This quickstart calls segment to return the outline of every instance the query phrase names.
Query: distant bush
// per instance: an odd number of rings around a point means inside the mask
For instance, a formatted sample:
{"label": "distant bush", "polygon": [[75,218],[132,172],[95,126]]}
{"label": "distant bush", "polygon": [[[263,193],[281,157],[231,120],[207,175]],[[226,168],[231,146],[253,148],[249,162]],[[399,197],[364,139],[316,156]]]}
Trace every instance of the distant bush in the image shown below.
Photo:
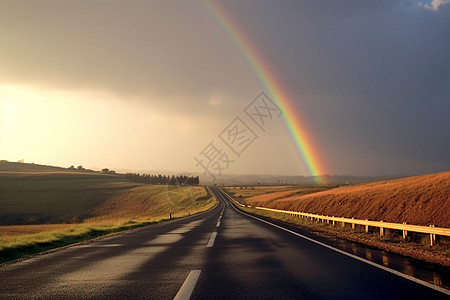
{"label": "distant bush", "polygon": [[136,182],[149,184],[164,185],[199,185],[199,176],[186,176],[182,175],[178,176],[154,175],[146,174],[130,173],[126,173],[124,177],[129,180]]}

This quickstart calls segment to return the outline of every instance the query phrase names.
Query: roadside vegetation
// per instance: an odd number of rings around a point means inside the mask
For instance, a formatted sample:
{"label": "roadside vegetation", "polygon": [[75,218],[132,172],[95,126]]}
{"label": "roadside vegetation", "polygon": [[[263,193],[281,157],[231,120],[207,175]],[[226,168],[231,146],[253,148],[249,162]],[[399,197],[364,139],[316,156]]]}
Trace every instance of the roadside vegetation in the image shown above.
{"label": "roadside vegetation", "polygon": [[[70,224],[57,225],[57,227],[50,225],[19,225],[23,228],[4,226],[0,227],[0,263],[2,263],[30,255],[61,247],[106,235],[148,225],[162,221],[161,219],[156,221],[135,221],[121,222],[117,223],[113,222],[102,224],[80,224],[76,225]],[[31,233],[38,231],[37,233]]]}

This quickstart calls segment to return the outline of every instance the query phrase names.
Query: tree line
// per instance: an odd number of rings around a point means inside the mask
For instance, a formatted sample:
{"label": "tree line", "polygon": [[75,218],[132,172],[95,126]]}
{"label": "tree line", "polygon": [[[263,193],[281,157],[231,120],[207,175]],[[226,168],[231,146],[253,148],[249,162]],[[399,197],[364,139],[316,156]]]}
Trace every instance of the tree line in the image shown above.
{"label": "tree line", "polygon": [[148,184],[163,185],[199,185],[199,176],[188,176],[182,175],[178,176],[172,175],[173,176],[160,175],[156,175],[133,173],[126,173],[125,178],[131,181]]}

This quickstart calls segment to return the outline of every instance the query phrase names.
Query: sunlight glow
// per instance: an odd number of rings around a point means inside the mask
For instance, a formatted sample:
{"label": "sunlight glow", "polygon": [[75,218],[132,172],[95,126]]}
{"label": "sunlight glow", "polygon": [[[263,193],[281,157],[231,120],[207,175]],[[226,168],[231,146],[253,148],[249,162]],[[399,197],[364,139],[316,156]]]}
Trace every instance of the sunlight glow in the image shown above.
{"label": "sunlight glow", "polygon": [[0,85],[1,114],[0,131],[0,159],[15,161],[23,159],[27,162],[47,163],[68,166],[72,164],[87,164],[93,167],[113,167],[117,165],[128,165],[134,168],[145,165],[144,161],[150,157],[160,161],[161,167],[149,162],[149,166],[164,168],[164,161],[160,158],[174,159],[169,154],[177,154],[171,145],[176,135],[190,136],[195,128],[190,117],[156,110],[147,102],[134,99],[121,99],[115,95],[104,92],[76,90],[50,90],[37,87],[4,85]]}

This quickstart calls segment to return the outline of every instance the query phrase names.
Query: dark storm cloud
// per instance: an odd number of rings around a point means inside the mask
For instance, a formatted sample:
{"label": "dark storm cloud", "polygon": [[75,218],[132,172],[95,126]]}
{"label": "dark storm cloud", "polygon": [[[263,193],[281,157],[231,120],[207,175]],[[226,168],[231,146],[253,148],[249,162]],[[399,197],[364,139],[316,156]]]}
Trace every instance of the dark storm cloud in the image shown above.
{"label": "dark storm cloud", "polygon": [[[251,73],[229,41],[214,38],[221,30],[201,5],[183,2],[149,1],[38,1],[29,2],[3,1],[0,5],[0,63],[2,67],[0,79],[5,82],[22,82],[53,85],[72,88],[91,88],[111,90],[122,93],[142,96],[181,97],[204,97],[215,93],[227,91],[231,93],[248,88],[249,83],[242,80],[243,76],[251,79]],[[222,62],[225,56],[228,63]]]}
{"label": "dark storm cloud", "polygon": [[[346,1],[250,1],[228,1],[222,3],[271,66],[275,76],[287,87],[322,153],[324,161],[332,173],[371,174],[436,172],[450,169],[450,4],[443,4],[435,11],[421,7],[414,1]],[[15,1],[2,1],[0,5],[0,83],[38,84],[61,87],[102,89],[149,100],[157,97],[187,112],[200,111],[206,97],[223,93],[236,97],[237,101],[246,101],[265,88],[260,84],[243,56],[220,27],[215,18],[198,2],[176,1],[35,1],[27,3]]]}
{"label": "dark storm cloud", "polygon": [[304,116],[327,157],[332,157],[330,164],[343,171],[364,173],[403,172],[412,173],[450,169],[450,28],[450,5],[442,5],[437,12],[424,9],[409,9],[405,2],[385,1],[314,1],[292,2],[284,1],[285,7],[270,3],[254,8],[248,6],[238,12],[239,18],[252,32],[251,36],[255,39],[275,70],[297,100],[299,110],[304,111]]}

